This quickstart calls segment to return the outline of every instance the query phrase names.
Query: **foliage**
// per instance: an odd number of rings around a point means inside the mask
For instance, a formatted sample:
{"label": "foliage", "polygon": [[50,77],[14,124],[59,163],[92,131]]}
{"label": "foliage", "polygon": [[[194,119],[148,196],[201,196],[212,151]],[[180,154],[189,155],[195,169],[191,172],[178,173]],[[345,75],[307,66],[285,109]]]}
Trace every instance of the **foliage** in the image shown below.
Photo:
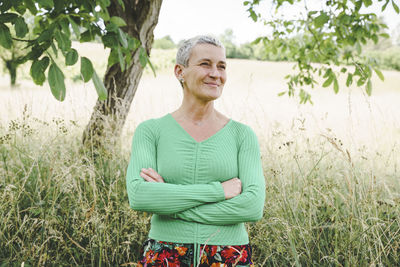
{"label": "foliage", "polygon": [[[321,86],[326,87],[332,86],[336,94],[339,90],[338,76],[347,74],[347,87],[356,81],[358,86],[365,86],[366,94],[371,95],[372,86],[371,79],[374,71],[383,80],[383,76],[374,61],[367,61],[362,52],[362,46],[371,41],[378,43],[379,39],[390,37],[382,30],[387,29],[386,24],[382,23],[374,13],[362,13],[362,8],[372,6],[372,0],[331,0],[325,1],[322,10],[310,10],[305,0],[274,0],[273,5],[276,15],[285,8],[289,8],[294,5],[305,10],[306,16],[289,19],[284,19],[276,16],[271,19],[264,18],[256,11],[256,7],[260,4],[260,0],[244,1],[244,5],[248,7],[249,16],[255,21],[261,20],[270,27],[272,33],[268,36],[257,38],[256,43],[262,42],[274,53],[288,51],[296,62],[297,73],[287,75],[288,90],[279,94],[293,96],[297,90],[302,103],[311,102],[311,95],[305,88],[313,88],[318,82],[314,79],[315,75],[322,76],[325,81]],[[382,11],[391,3],[396,13],[400,11],[394,0],[378,0],[383,3]],[[337,72],[334,67],[342,65],[350,65],[354,66],[353,72],[344,66]],[[298,42],[293,43],[293,36],[301,37]],[[322,64],[317,66],[313,65],[314,61]]]}
{"label": "foliage", "polygon": [[[63,71],[57,66],[55,58],[60,50],[65,59],[65,65],[71,66],[77,63],[79,56],[76,50],[70,47],[72,35],[81,42],[89,42],[100,38],[105,47],[112,48],[108,61],[109,66],[119,63],[122,69],[131,61],[131,52],[139,48],[140,42],[126,34],[123,30],[126,23],[122,18],[114,16],[111,18],[106,8],[111,4],[111,0],[82,1],[78,0],[43,0],[39,1],[25,0],[5,0],[0,3],[0,45],[7,49],[11,49],[13,41],[24,43],[27,50],[25,55],[21,58],[21,62],[31,62],[30,74],[35,84],[42,85],[46,79],[46,70],[48,69],[47,77],[52,93],[56,99],[63,101],[66,93]],[[91,65],[89,58],[81,57],[81,74],[86,82],[92,79],[101,101],[107,98],[107,93],[95,70],[90,69]],[[23,15],[28,12],[35,16],[35,20],[33,24],[28,23]],[[146,64],[148,60],[146,53],[141,53],[142,64]],[[16,38],[12,37],[10,31],[13,27],[16,33]],[[32,30],[32,38],[25,38],[29,30]],[[123,0],[118,0],[118,4],[124,9]]]}
{"label": "foliage", "polygon": [[[114,145],[110,155],[102,153],[94,162],[91,154],[80,153],[79,137],[81,130],[75,122],[58,118],[45,122],[29,116],[25,111],[23,118],[11,120],[7,128],[0,128],[0,212],[0,264],[18,266],[23,262],[27,266],[128,266],[137,261],[140,246],[149,232],[149,215],[130,210],[125,185],[125,171],[127,167],[130,137],[123,138],[123,144]],[[395,266],[400,260],[400,220],[398,216],[400,205],[398,176],[397,172],[399,147],[387,142],[377,150],[368,150],[369,146],[360,146],[352,150],[340,140],[332,136],[312,136],[295,126],[290,130],[276,128],[267,140],[263,140],[263,165],[268,183],[263,220],[248,226],[257,266],[292,266],[297,263],[303,266]]]}
{"label": "foliage", "polygon": [[376,63],[380,68],[384,69],[395,70],[400,71],[400,46],[396,46],[398,47],[391,47],[385,50],[379,51],[372,50],[370,51],[366,51],[365,53],[367,58],[371,58],[376,61]]}
{"label": "foliage", "polygon": [[[26,48],[24,43],[12,40],[11,46],[8,50],[0,45],[0,57],[3,61],[6,68],[10,76],[10,83],[12,87],[16,84],[17,74],[17,70],[20,65],[25,64],[23,59],[25,54],[29,52],[29,48]],[[24,16],[27,23],[33,23],[33,17],[27,14]],[[16,29],[12,28],[11,27],[10,32],[11,37],[15,39],[16,37]],[[31,32],[28,31],[27,34],[28,38],[30,38]]]}
{"label": "foliage", "polygon": [[[227,29],[223,34],[219,36],[225,47],[227,56],[229,58],[249,59],[256,60],[279,61],[287,61],[292,62],[296,61],[296,55],[292,54],[290,50],[286,50],[280,49],[272,51],[271,45],[264,46],[263,42],[255,43],[244,43],[239,46],[234,43],[235,37],[231,29]],[[362,46],[364,57],[362,58],[362,62],[366,62],[373,61],[377,68],[392,70],[400,70],[400,47],[397,47],[392,44],[393,40],[390,38],[379,39],[379,42],[375,43],[373,41],[367,42],[367,44]],[[292,46],[296,46],[299,42],[300,44],[305,37],[299,35],[287,38],[285,41]]]}
{"label": "foliage", "polygon": [[159,39],[156,39],[153,44],[153,48],[158,49],[173,49],[177,47],[175,43],[173,41],[169,35],[168,35],[164,37]]}

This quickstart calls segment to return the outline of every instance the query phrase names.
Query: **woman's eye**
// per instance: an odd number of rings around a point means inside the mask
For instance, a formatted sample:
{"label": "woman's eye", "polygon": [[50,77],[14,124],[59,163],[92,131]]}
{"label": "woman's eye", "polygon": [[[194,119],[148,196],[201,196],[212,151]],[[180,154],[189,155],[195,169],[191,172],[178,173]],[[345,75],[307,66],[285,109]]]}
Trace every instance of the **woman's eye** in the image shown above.
{"label": "woman's eye", "polygon": [[224,69],[225,71],[226,67],[225,65],[220,65],[219,67],[220,69]]}
{"label": "woman's eye", "polygon": [[203,66],[208,66],[210,64],[207,62],[203,62],[199,64]]}

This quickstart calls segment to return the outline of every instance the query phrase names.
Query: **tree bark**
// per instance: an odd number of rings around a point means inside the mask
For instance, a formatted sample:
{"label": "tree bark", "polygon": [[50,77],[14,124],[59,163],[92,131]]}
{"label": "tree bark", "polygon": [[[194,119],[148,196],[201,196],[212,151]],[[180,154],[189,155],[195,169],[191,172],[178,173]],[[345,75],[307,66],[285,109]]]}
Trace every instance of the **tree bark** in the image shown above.
{"label": "tree bark", "polygon": [[[143,72],[143,68],[139,61],[139,49],[132,52],[132,62],[122,71],[119,64],[115,64],[107,69],[104,78],[104,84],[108,92],[108,98],[104,101],[97,100],[90,120],[83,134],[83,145],[98,148],[104,148],[104,141],[118,140],[120,136],[133,99]],[[125,10],[120,6],[117,0],[112,0],[108,10],[110,16],[118,16],[124,19],[127,25],[122,29],[131,36],[139,40],[149,56],[154,37],[153,34],[154,29],[157,24],[162,0],[124,0]]]}
{"label": "tree bark", "polygon": [[17,68],[18,64],[16,63],[14,59],[10,59],[12,60],[7,60],[5,61],[7,70],[9,71],[10,77],[10,83],[12,87],[15,86],[16,82],[17,72]]}

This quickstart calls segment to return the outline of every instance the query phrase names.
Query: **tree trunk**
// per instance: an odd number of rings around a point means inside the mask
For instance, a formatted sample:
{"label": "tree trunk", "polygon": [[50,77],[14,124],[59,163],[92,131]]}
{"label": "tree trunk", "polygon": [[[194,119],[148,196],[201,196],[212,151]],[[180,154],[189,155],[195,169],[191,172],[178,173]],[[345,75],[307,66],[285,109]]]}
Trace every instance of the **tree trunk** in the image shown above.
{"label": "tree trunk", "polygon": [[18,64],[16,63],[14,59],[10,59],[12,60],[6,60],[6,67],[9,72],[10,76],[10,83],[12,87],[15,86],[17,73],[17,68]]}
{"label": "tree trunk", "polygon": [[[107,69],[104,79],[104,84],[108,92],[108,98],[104,101],[97,100],[90,120],[83,134],[83,145],[98,148],[104,148],[104,141],[118,140],[119,138],[133,99],[143,72],[143,68],[139,61],[139,49],[135,49],[132,53],[132,61],[122,72],[119,64],[115,64]],[[125,8],[123,11],[117,0],[112,0],[108,9],[110,16],[118,16],[124,19],[127,25],[122,29],[131,36],[139,40],[149,55],[153,41],[153,32],[157,23],[162,0],[124,0]]]}

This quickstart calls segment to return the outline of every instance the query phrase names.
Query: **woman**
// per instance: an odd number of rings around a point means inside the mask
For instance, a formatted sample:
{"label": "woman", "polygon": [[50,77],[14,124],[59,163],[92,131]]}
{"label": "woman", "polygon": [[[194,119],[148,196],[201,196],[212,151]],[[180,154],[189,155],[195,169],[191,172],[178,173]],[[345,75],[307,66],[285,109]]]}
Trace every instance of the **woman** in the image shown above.
{"label": "woman", "polygon": [[178,51],[175,68],[175,74],[183,88],[183,101],[179,109],[162,117],[145,121],[139,124],[135,131],[132,146],[132,153],[127,172],[127,187],[130,205],[135,210],[153,213],[149,238],[143,245],[141,258],[138,266],[222,266],[251,265],[251,249],[244,222],[258,221],[262,216],[265,197],[265,185],[257,137],[250,127],[226,117],[214,108],[214,100],[220,97],[226,80],[226,60],[224,47],[218,40],[209,36],[198,36],[184,42]]}

